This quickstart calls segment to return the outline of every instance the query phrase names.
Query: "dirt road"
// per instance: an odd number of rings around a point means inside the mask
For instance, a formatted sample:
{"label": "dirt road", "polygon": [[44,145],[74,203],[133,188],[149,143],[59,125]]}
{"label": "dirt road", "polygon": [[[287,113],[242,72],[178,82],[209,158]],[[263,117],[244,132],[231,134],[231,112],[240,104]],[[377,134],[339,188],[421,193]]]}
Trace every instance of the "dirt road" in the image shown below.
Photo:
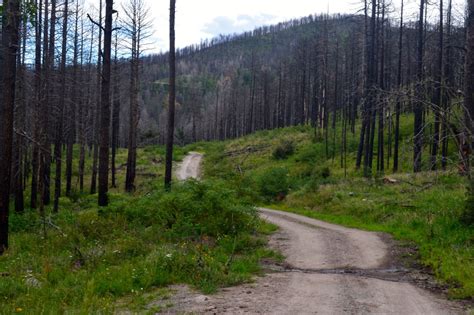
{"label": "dirt road", "polygon": [[183,160],[180,164],[176,171],[176,175],[179,180],[185,180],[191,178],[198,179],[200,174],[200,165],[203,155],[199,153],[195,152],[190,152]]}
{"label": "dirt road", "polygon": [[[270,246],[282,251],[286,258],[284,266],[268,265],[270,271],[263,277],[256,278],[255,283],[224,289],[215,295],[205,296],[192,291],[185,287],[175,286],[176,296],[171,300],[174,306],[167,313],[218,314],[363,314],[369,313],[380,314],[457,314],[464,313],[463,309],[457,305],[414,285],[408,276],[407,270],[399,269],[394,261],[391,245],[384,240],[381,234],[351,229],[323,222],[294,214],[266,209],[260,209],[262,218],[279,226],[280,230],[270,238]],[[188,163],[183,163],[183,167],[199,167],[198,157],[192,155]],[[184,170],[180,174],[197,174],[198,170]]]}

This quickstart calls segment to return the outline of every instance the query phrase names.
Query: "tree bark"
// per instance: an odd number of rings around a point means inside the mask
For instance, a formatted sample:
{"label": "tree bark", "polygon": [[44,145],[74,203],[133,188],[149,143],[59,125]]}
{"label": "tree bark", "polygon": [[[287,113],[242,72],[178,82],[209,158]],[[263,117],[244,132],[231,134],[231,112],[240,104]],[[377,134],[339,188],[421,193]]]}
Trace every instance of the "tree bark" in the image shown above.
{"label": "tree bark", "polygon": [[60,75],[61,79],[60,98],[56,120],[57,123],[56,128],[56,135],[54,153],[56,165],[55,184],[55,195],[53,209],[54,212],[58,212],[59,208],[59,200],[61,193],[62,160],[62,149],[63,127],[63,117],[65,105],[66,87],[66,72],[67,34],[68,12],[68,0],[65,0],[64,7],[64,13],[62,35],[62,49],[61,56]]}
{"label": "tree bark", "polygon": [[[399,152],[400,130],[400,126],[401,104],[401,97],[397,95],[396,106],[395,136],[394,153],[394,158],[393,171],[396,172],[399,170]],[[397,82],[397,86],[399,90],[401,90],[402,84],[402,67],[403,45],[403,28],[404,0],[401,0],[401,13],[399,33],[398,54],[398,59]]]}
{"label": "tree bark", "polygon": [[120,85],[119,87],[120,79],[120,74],[118,62],[118,33],[116,33],[115,40],[114,72],[115,76],[113,91],[113,102],[112,125],[112,158],[111,156],[112,187],[117,188],[116,175],[116,154],[118,147],[119,143],[120,123],[120,112],[121,108],[120,93]]}
{"label": "tree bark", "polygon": [[110,121],[111,117],[110,102],[110,89],[111,65],[112,26],[113,0],[106,0],[105,24],[104,33],[104,42],[102,80],[101,95],[100,118],[99,171],[99,185],[98,206],[108,206],[108,185],[109,163]]}
{"label": "tree bark", "polygon": [[176,0],[170,0],[170,17],[169,34],[170,40],[169,63],[169,100],[168,105],[169,109],[168,114],[168,131],[167,135],[166,158],[165,185],[166,189],[171,189],[172,173],[172,163],[173,155],[174,135],[175,109],[176,90],[175,89],[176,69],[175,44],[175,20]]}
{"label": "tree bark", "polygon": [[423,60],[424,48],[423,50],[424,42],[424,14],[425,0],[420,0],[420,9],[418,27],[418,36],[417,59],[417,78],[415,99],[414,108],[414,158],[413,169],[415,173],[420,172],[422,168],[423,133],[423,85]]}
{"label": "tree bark", "polygon": [[0,76],[0,80],[2,87],[2,97],[0,107],[0,117],[1,121],[0,128],[0,142],[2,145],[2,150],[0,150],[0,255],[4,253],[9,244],[9,235],[8,231],[9,215],[10,190],[11,170],[13,143],[13,133],[14,113],[15,95],[16,73],[16,58],[19,42],[20,8],[20,0],[8,0],[4,2],[4,9],[2,21],[2,38],[1,51],[2,59],[0,62],[2,69]]}
{"label": "tree bark", "polygon": [[440,15],[439,24],[439,41],[437,66],[435,70],[434,86],[433,109],[435,118],[434,127],[432,150],[431,155],[431,170],[437,170],[437,159],[439,147],[440,137],[441,111],[442,107],[442,92],[444,83],[443,74],[444,33],[443,22],[443,0],[440,0],[439,5],[439,11]]}

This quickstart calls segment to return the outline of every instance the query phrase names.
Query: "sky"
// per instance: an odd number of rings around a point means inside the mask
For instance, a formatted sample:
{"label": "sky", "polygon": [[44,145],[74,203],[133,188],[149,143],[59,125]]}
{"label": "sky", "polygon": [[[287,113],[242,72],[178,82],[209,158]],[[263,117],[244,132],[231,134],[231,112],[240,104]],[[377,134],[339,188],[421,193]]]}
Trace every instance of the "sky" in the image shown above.
{"label": "sky", "polygon": [[[212,38],[222,34],[240,33],[251,30],[259,26],[272,24],[317,13],[357,13],[363,6],[363,0],[234,0],[176,0],[176,44],[178,48],[198,43],[203,39]],[[153,22],[153,35],[150,48],[153,52],[168,51],[168,38],[169,0],[144,0],[146,5],[150,7],[150,17]],[[404,0],[406,11],[405,19],[416,18],[419,0]],[[464,10],[465,0],[453,0],[456,14],[462,17]],[[401,0],[392,0],[394,12],[391,16],[398,17],[399,8]],[[432,9],[429,15],[434,18],[437,14],[435,6],[439,0],[430,0]],[[116,6],[120,12],[120,3],[128,0],[116,0]],[[85,0],[89,3],[97,3],[97,0]]]}

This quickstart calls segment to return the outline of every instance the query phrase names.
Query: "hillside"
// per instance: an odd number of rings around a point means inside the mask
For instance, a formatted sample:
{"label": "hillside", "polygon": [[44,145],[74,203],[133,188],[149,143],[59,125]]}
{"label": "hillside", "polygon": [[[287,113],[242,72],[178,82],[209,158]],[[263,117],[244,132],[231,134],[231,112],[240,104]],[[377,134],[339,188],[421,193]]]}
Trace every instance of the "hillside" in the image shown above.
{"label": "hillside", "polygon": [[[177,51],[177,139],[179,143],[187,143],[203,140],[221,140],[238,137],[260,130],[308,123],[317,124],[324,129],[333,127],[334,121],[341,123],[346,119],[350,128],[361,118],[360,113],[364,106],[367,65],[366,46],[367,37],[363,15],[311,15],[306,17],[256,29],[247,33],[223,36]],[[408,22],[403,30],[402,44],[404,48],[401,54],[402,63],[401,74],[403,87],[397,87],[399,33],[397,21],[387,18],[384,32],[380,41],[384,41],[383,67],[380,63],[382,56],[380,51],[377,68],[383,68],[383,76],[386,104],[376,106],[383,107],[391,123],[395,123],[396,99],[401,95],[401,112],[412,111],[416,61],[416,25]],[[141,131],[143,145],[153,141],[163,143],[166,125],[167,91],[166,82],[168,77],[167,54],[143,57],[141,92],[142,112]],[[436,60],[437,56],[436,25],[426,25],[424,52],[427,98],[431,98],[434,92],[430,85],[436,74]],[[450,86],[446,86],[446,96],[453,97],[457,95],[456,87],[462,85],[462,77],[458,76],[463,67],[461,51],[449,48],[449,66],[445,74],[450,76]],[[463,29],[452,26],[449,37],[450,46],[462,47],[465,41]],[[453,123],[458,123],[453,114]]]}

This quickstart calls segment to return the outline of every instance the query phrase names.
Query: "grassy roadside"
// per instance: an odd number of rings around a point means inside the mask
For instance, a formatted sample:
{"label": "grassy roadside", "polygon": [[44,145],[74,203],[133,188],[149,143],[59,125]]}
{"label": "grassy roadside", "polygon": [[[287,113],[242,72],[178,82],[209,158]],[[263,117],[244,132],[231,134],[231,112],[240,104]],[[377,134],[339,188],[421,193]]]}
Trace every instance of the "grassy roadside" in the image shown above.
{"label": "grassy roadside", "polygon": [[[390,174],[388,180],[382,175],[367,179],[354,169],[357,144],[357,133],[349,138],[347,164],[347,171],[341,165],[338,140],[335,147],[328,145],[329,159],[326,155],[326,147],[322,141],[314,141],[314,131],[308,127],[296,127],[270,131],[263,131],[247,137],[222,143],[207,143],[194,146],[206,152],[204,171],[206,177],[223,179],[234,186],[240,198],[253,203],[293,212],[339,224],[370,230],[388,232],[399,240],[417,244],[422,264],[431,268],[440,282],[450,286],[449,295],[454,298],[474,298],[474,230],[460,222],[466,193],[466,181],[453,170],[444,172],[426,172],[415,175],[409,173],[411,154],[409,142],[402,141],[402,172],[395,175]],[[409,116],[402,119],[402,139],[408,139],[410,133]],[[454,161],[456,152],[451,152]],[[330,155],[336,151],[334,159]]]}
{"label": "grassy roadside", "polygon": [[[52,214],[49,208],[46,223],[46,238],[43,232],[43,222],[36,211],[27,210],[24,214],[12,214],[10,222],[11,228],[11,248],[5,255],[0,257],[0,314],[22,313],[33,314],[81,313],[112,313],[120,310],[145,311],[150,298],[167,294],[166,285],[184,282],[206,293],[215,291],[218,287],[236,284],[247,281],[260,270],[259,262],[262,257],[274,257],[274,253],[266,249],[264,234],[272,232],[272,227],[259,220],[252,205],[239,200],[236,192],[220,181],[189,182],[175,185],[172,193],[165,192],[162,187],[163,161],[164,151],[159,147],[148,147],[139,151],[137,191],[132,195],[122,193],[120,187],[111,191],[111,203],[107,208],[97,209],[97,195],[75,193],[72,198],[61,198],[60,214]],[[118,182],[123,186],[125,170],[126,151],[120,151],[118,158],[119,172]],[[177,159],[183,156],[187,149],[178,149]]]}

